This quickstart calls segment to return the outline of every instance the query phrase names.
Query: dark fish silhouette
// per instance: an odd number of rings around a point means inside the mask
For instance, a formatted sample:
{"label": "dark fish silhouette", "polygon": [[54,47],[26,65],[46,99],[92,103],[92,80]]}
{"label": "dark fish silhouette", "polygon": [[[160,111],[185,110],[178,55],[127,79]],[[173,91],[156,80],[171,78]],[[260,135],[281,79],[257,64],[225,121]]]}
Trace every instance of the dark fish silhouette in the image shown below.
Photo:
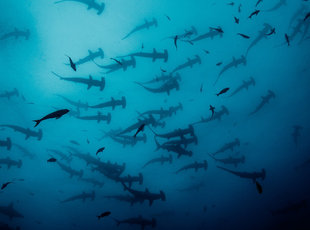
{"label": "dark fish silhouette", "polygon": [[73,70],[76,71],[76,64],[72,61],[71,57],[70,57],[67,55],[66,55],[69,59],[70,65]]}
{"label": "dark fish silhouette", "polygon": [[[222,89],[218,94],[215,94],[218,96],[227,92],[230,88],[226,88]],[[211,107],[210,108],[211,110]]]}
{"label": "dark fish silhouette", "polygon": [[58,161],[56,159],[52,157],[53,158],[51,158],[46,161],[52,163]]}
{"label": "dark fish silhouette", "polygon": [[243,34],[239,33],[236,35],[239,35],[244,38],[246,39],[250,39],[250,36]]}
{"label": "dark fish silhouette", "polygon": [[8,186],[10,184],[14,182],[7,182],[3,184],[2,183],[1,190],[2,190]]}
{"label": "dark fish silhouette", "polygon": [[142,124],[141,125],[138,129],[134,135],[134,138],[136,138],[137,134],[142,131],[144,130],[145,124],[144,123]]}
{"label": "dark fish silhouette", "polygon": [[103,148],[99,148],[96,153],[97,156],[98,154],[98,153],[102,152],[105,148],[106,147],[101,147]]}
{"label": "dark fish silhouette", "polygon": [[115,61],[116,62],[120,65],[122,66],[123,65],[122,62],[121,62],[118,60],[114,58],[110,58],[110,59]]}
{"label": "dark fish silhouette", "polygon": [[254,10],[256,11],[252,12],[248,18],[250,18],[251,19],[255,14],[257,16],[259,14],[260,10]]}
{"label": "dark fish silhouette", "polygon": [[177,44],[178,36],[177,34],[174,38],[174,44],[177,50]]}
{"label": "dark fish silhouette", "polygon": [[213,117],[215,110],[215,106],[214,108],[211,104],[209,109],[212,113],[211,118]]}
{"label": "dark fish silhouette", "polygon": [[256,181],[255,180],[256,187],[259,194],[262,194],[263,190],[261,185]]}
{"label": "dark fish silhouette", "polygon": [[290,42],[289,37],[286,33],[285,35],[285,38],[288,45],[289,46],[290,46]]}
{"label": "dark fish silhouette", "polygon": [[108,216],[112,213],[109,211],[102,213],[98,216],[97,217],[99,221],[100,219]]}
{"label": "dark fish silhouette", "polygon": [[239,24],[240,19],[236,17],[234,17],[235,23],[238,24]]}
{"label": "dark fish silhouette", "polygon": [[44,120],[55,118],[58,119],[62,117],[64,115],[70,111],[67,109],[61,109],[63,110],[59,110],[49,114],[38,120],[34,120],[34,122],[36,122],[35,126],[34,127],[38,126],[40,123],[41,122]]}
{"label": "dark fish silhouette", "polygon": [[275,28],[272,28],[270,32],[265,35],[268,36],[269,36],[276,33],[275,30]]}
{"label": "dark fish silhouette", "polygon": [[310,12],[308,12],[305,17],[304,20],[305,22],[310,16]]}

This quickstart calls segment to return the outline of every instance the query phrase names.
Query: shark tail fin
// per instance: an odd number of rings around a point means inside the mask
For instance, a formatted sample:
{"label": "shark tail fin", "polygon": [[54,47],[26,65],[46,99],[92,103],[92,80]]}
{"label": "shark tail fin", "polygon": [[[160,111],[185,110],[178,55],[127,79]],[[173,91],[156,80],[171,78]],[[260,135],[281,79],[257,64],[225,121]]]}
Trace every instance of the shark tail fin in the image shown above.
{"label": "shark tail fin", "polygon": [[161,146],[160,145],[158,141],[157,142],[156,137],[154,137],[155,142],[157,147],[155,151],[159,150]]}
{"label": "shark tail fin", "polygon": [[98,9],[97,15],[103,14],[101,13],[103,12],[105,8],[105,4],[103,2]]}
{"label": "shark tail fin", "polygon": [[22,162],[23,161],[19,160],[17,166],[19,168],[21,168],[22,164]]}
{"label": "shark tail fin", "polygon": [[38,126],[40,124],[41,120],[32,120],[37,123],[35,125],[34,127]]}

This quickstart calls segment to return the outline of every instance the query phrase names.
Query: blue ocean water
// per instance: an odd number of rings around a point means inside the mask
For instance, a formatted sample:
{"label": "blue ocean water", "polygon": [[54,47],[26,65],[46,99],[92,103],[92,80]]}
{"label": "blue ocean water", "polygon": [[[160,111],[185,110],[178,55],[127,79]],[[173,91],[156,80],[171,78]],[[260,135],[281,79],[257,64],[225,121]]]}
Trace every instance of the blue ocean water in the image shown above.
{"label": "blue ocean water", "polygon": [[[1,114],[0,119],[0,229],[224,229],[310,229],[309,213],[310,133],[309,114],[310,6],[308,1],[296,0],[245,1],[187,0],[172,1],[154,0],[107,0],[21,1],[1,0],[0,5],[0,74],[1,78],[0,97]],[[41,120],[36,128],[34,120]]]}

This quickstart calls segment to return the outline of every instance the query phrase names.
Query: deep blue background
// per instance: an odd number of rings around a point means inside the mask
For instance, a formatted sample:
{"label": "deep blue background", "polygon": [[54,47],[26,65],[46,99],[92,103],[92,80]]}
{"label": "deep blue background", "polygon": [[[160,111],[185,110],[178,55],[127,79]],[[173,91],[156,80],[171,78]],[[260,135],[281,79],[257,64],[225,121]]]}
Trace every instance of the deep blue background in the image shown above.
{"label": "deep blue background", "polygon": [[[96,215],[110,209],[114,218],[123,219],[140,215],[149,218],[164,211],[173,211],[173,215],[157,216],[158,229],[275,229],[284,222],[287,229],[296,229],[289,226],[306,225],[305,218],[309,214],[308,209],[273,217],[269,211],[309,198],[309,167],[296,172],[294,167],[309,159],[310,114],[309,105],[310,92],[309,88],[310,32],[301,43],[301,34],[297,35],[289,47],[285,44],[284,33],[290,34],[299,19],[303,20],[310,8],[309,3],[298,0],[288,0],[286,5],[273,12],[265,12],[279,0],[262,1],[257,8],[261,10],[258,16],[248,17],[255,9],[256,0],[246,1],[236,0],[234,6],[228,5],[229,1],[183,0],[174,1],[154,0],[107,0],[104,12],[98,16],[96,12],[79,3],[71,2],[56,4],[49,0],[18,1],[2,0],[0,4],[0,35],[13,31],[15,27],[22,30],[29,29],[31,33],[29,40],[12,38],[0,41],[0,93],[17,88],[27,101],[20,97],[0,98],[0,124],[13,124],[33,128],[33,121],[59,108],[69,107],[57,94],[65,96],[73,100],[94,104],[123,96],[128,100],[126,109],[117,108],[113,111],[109,108],[101,111],[105,114],[111,111],[112,119],[111,124],[82,121],[66,115],[59,120],[42,122],[43,136],[42,142],[32,138],[25,140],[24,136],[9,129],[0,130],[0,139],[11,138],[13,142],[23,146],[37,156],[32,160],[25,157],[14,146],[10,152],[1,147],[0,157],[23,161],[22,168],[0,168],[0,184],[16,178],[25,180],[10,185],[0,193],[0,206],[6,206],[11,202],[24,215],[23,219],[10,219],[0,214],[0,221],[22,229],[117,229],[115,222],[109,217],[98,222]],[[71,178],[55,164],[47,163],[48,155],[46,148],[62,149],[71,140],[79,141],[79,150],[94,154],[99,147],[105,146],[106,150],[100,156],[101,160],[127,164],[125,174],[136,175],[141,171],[144,176],[144,185],[134,185],[135,189],[166,192],[167,202],[155,201],[151,208],[147,202],[132,207],[128,204],[105,199],[105,195],[126,194],[120,185],[91,170],[84,162],[75,157],[71,164],[73,168],[84,170],[85,175],[106,182],[102,189],[95,188],[96,201],[76,202],[62,204],[58,202],[74,194],[95,190],[92,186]],[[231,112],[221,120],[194,126],[200,144],[189,147],[194,153],[192,158],[174,156],[173,164],[155,165],[142,169],[144,163],[155,157],[169,154],[162,150],[156,152],[152,131],[145,129],[148,139],[147,143],[125,148],[109,139],[98,140],[105,131],[126,127],[136,122],[138,112],[176,105],[181,102],[184,109],[166,120],[166,128],[155,128],[160,134],[178,128],[184,128],[203,117],[210,117],[209,104],[214,105],[218,110],[224,104]],[[143,42],[145,52],[169,50],[169,62],[137,58],[137,67],[107,75],[92,62],[79,66],[76,74],[67,65],[66,53],[75,61],[87,55],[89,49],[95,51],[101,46],[106,57],[95,61],[101,64],[113,63],[109,58],[140,51]],[[264,192],[259,195],[252,181],[241,179],[218,169],[215,162],[207,155],[238,137],[242,144],[234,151],[246,156],[246,163],[237,168],[226,166],[234,170],[247,171],[259,171],[265,167],[267,174],[265,180],[261,182]],[[152,94],[133,82],[150,80],[161,73],[160,68],[170,71],[198,53],[203,64],[179,71],[182,78],[179,91],[172,91],[170,97],[165,94]],[[245,53],[251,42],[263,27],[263,23],[268,23],[276,28],[276,33],[253,47],[247,56],[247,65],[231,69],[222,75],[217,85],[213,85],[222,67],[231,61],[233,57],[238,58]],[[193,45],[179,41],[177,51],[172,40],[163,38],[182,33],[194,25],[200,35],[208,31],[210,27],[221,26],[224,31],[223,38],[205,39]],[[60,80],[50,72],[54,71],[64,76],[84,77],[90,74],[97,79],[105,76],[106,84],[104,91]],[[228,87],[232,91],[251,76],[255,77],[256,85],[232,97],[214,95],[223,88]],[[209,166],[208,171],[189,171],[176,175],[175,171],[186,164],[207,159]],[[158,19],[158,27],[136,33],[125,40],[120,40],[133,28],[154,17]],[[277,96],[255,115],[249,116],[270,88]],[[294,144],[292,135],[294,125],[303,126],[298,146]],[[206,184],[200,191],[184,192],[177,191],[202,181]],[[308,8],[289,26],[292,16],[302,5]],[[121,225],[119,229],[140,229],[136,226]],[[242,39],[237,33],[248,34],[252,39]],[[240,17],[240,25],[234,23],[234,16]],[[218,157],[235,155],[229,151]],[[241,2],[243,11],[238,12],[238,7]],[[203,83],[203,92],[198,91]],[[215,66],[219,62],[223,62],[222,66]],[[202,212],[205,205],[208,211]],[[210,51],[207,55],[202,49]],[[164,16],[169,15],[171,22]]]}

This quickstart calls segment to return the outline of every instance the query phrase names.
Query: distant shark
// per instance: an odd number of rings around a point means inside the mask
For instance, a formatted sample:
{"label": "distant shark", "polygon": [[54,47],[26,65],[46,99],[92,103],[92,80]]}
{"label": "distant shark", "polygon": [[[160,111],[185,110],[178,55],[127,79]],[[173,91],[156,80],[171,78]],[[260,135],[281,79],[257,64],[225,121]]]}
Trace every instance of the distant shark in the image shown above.
{"label": "distant shark", "polygon": [[92,200],[92,202],[95,198],[95,193],[94,191],[91,193],[86,193],[84,192],[81,194],[76,195],[68,198],[62,201],[61,202],[61,203],[65,203],[77,200],[82,200],[83,202],[88,198]]}
{"label": "distant shark", "polygon": [[107,65],[100,65],[95,62],[94,63],[100,68],[109,70],[106,73],[106,74],[111,73],[118,70],[123,69],[123,71],[126,71],[128,68],[129,67],[135,68],[136,66],[136,61],[134,57],[135,56],[130,56],[130,58],[129,60],[121,59],[122,60],[118,63]]}
{"label": "distant shark", "polygon": [[176,67],[171,73],[173,73],[180,70],[188,67],[192,68],[193,66],[193,65],[197,64],[201,64],[201,58],[197,55],[194,56],[196,57],[192,59],[188,58],[187,60],[188,61]]}
{"label": "distant shark", "polygon": [[262,100],[260,104],[258,105],[254,111],[249,114],[250,115],[252,115],[256,113],[262,108],[266,105],[264,104],[268,104],[271,99],[275,98],[275,95],[273,91],[269,90],[268,89],[268,94],[266,96],[262,96]]}
{"label": "distant shark", "polygon": [[75,61],[75,65],[79,65],[92,61],[97,58],[100,57],[102,60],[104,57],[104,53],[102,49],[100,47],[97,52],[93,52],[90,50],[88,50],[89,55],[85,57],[80,59],[76,62]]}
{"label": "distant shark", "polygon": [[15,88],[14,90],[10,91],[5,91],[4,93],[0,94],[0,98],[8,98],[6,99],[10,100],[10,98],[14,96],[18,97],[19,95],[19,93],[17,89]]}
{"label": "distant shark", "polygon": [[144,24],[137,26],[125,36],[122,40],[126,39],[127,38],[132,35],[132,34],[142,30],[144,29],[148,29],[153,26],[156,27],[158,26],[158,23],[156,19],[154,17],[153,20],[149,22],[150,21],[145,20]]}
{"label": "distant shark", "polygon": [[217,36],[222,37],[223,37],[223,33],[216,30],[210,28],[209,31],[204,34],[200,35],[195,38],[190,40],[190,42],[195,42],[200,41],[204,39],[210,38],[212,39]]}
{"label": "distant shark", "polygon": [[89,108],[93,108],[96,109],[110,107],[111,107],[113,111],[114,110],[116,106],[121,106],[122,108],[126,108],[126,98],[123,96],[121,100],[116,100],[112,97],[111,96],[111,100],[106,102],[91,106],[89,106]]}
{"label": "distant shark", "polygon": [[12,143],[10,138],[8,137],[7,136],[6,140],[0,140],[0,147],[6,147],[8,151],[9,150],[10,150],[12,146]]}
{"label": "distant shark", "polygon": [[140,52],[134,53],[124,56],[120,56],[120,58],[125,57],[131,56],[140,57],[148,58],[152,59],[153,63],[154,62],[158,59],[163,59],[164,62],[167,62],[168,60],[168,51],[165,49],[163,53],[157,52],[155,48],[154,48],[152,53]]}
{"label": "distant shark", "polygon": [[0,206],[0,214],[6,215],[7,216],[11,219],[16,218],[24,218],[24,216],[15,209],[14,210],[13,202],[12,202],[7,206]]}
{"label": "distant shark", "polygon": [[19,30],[16,28],[15,27],[13,32],[10,32],[1,36],[0,39],[0,40],[4,40],[9,38],[11,37],[15,37],[15,39],[16,39],[20,37],[25,37],[26,40],[28,40],[30,35],[30,31],[29,30],[23,31]]}
{"label": "distant shark", "polygon": [[13,125],[3,124],[5,125],[0,125],[0,127],[4,127],[13,129],[14,131],[19,132],[23,134],[25,134],[25,138],[26,140],[30,137],[34,137],[38,139],[40,141],[42,138],[43,134],[41,129],[40,128],[37,132],[33,130],[31,130],[28,128],[24,128],[19,126]]}
{"label": "distant shark", "polygon": [[264,23],[264,28],[260,31],[259,32],[258,36],[255,38],[249,46],[246,52],[246,57],[248,53],[248,52],[263,39],[268,37],[268,33],[272,28],[272,26],[266,23]]}
{"label": "distant shark", "polygon": [[102,13],[105,8],[105,4],[103,3],[100,4],[95,2],[95,0],[61,0],[59,1],[53,2],[56,4],[64,2],[79,2],[84,4],[87,5],[87,10],[93,9],[97,10],[97,15],[103,14]]}
{"label": "distant shark", "polygon": [[243,64],[245,66],[247,63],[246,57],[243,55],[238,59],[237,60],[234,56],[233,59],[230,63],[229,63],[223,67],[219,74],[217,79],[214,84],[215,85],[218,81],[221,75],[228,70],[234,67],[236,68],[240,65]]}
{"label": "distant shark", "polygon": [[249,81],[246,81],[244,80],[241,85],[234,90],[230,96],[233,96],[240,92],[240,91],[244,89],[248,90],[249,86],[253,85],[254,87],[256,84],[255,80],[252,76]]}
{"label": "distant shark", "polygon": [[102,91],[105,87],[105,80],[102,76],[101,81],[97,80],[94,80],[90,74],[89,77],[90,78],[85,78],[67,77],[63,77],[59,75],[54,72],[51,72],[60,79],[63,80],[78,83],[82,84],[86,84],[88,86],[87,89],[88,90],[92,87],[99,87],[100,91]]}

